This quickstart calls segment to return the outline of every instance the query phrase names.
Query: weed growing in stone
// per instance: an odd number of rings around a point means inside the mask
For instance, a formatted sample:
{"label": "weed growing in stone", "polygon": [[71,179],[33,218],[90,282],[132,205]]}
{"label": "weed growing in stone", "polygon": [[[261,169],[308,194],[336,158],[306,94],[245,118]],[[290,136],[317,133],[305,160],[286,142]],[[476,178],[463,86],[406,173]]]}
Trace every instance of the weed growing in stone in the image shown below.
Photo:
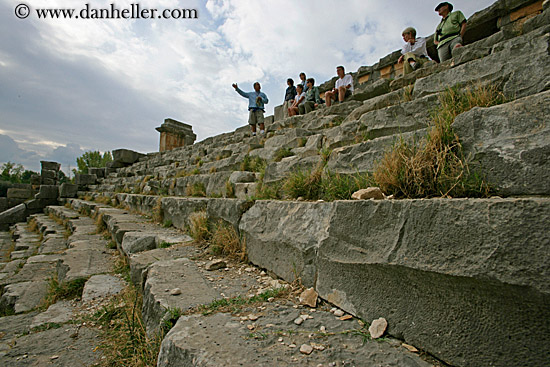
{"label": "weed growing in stone", "polygon": [[166,313],[162,320],[161,327],[161,331],[164,335],[173,328],[178,320],[183,314],[183,312],[181,308],[168,308]]}
{"label": "weed growing in stone", "polygon": [[83,289],[85,284],[87,280],[86,278],[79,278],[69,281],[70,282],[59,283],[56,275],[49,280],[49,289],[41,308],[46,309],[46,308],[60,300],[64,300],[77,299],[81,298]]}
{"label": "weed growing in stone", "polygon": [[243,160],[241,164],[241,171],[243,171],[260,172],[265,171],[267,164],[266,160],[260,157],[256,156],[253,157],[249,155],[246,155]]}
{"label": "weed growing in stone", "polygon": [[38,229],[38,224],[36,220],[36,218],[31,218],[28,223],[28,225],[27,227],[30,232],[37,232],[38,234],[39,227]]}
{"label": "weed growing in stone", "polygon": [[289,288],[277,288],[275,289],[271,289],[249,298],[246,298],[239,296],[231,298],[225,298],[213,301],[209,304],[200,306],[194,310],[192,310],[188,313],[200,312],[204,315],[208,315],[217,312],[231,312],[236,313],[240,311],[243,307],[248,305],[266,302],[271,298],[281,298],[289,294]]}
{"label": "weed growing in stone", "polygon": [[154,207],[152,209],[152,220],[155,222],[160,223],[163,221],[162,202],[162,198],[159,197],[156,202]]}
{"label": "weed growing in stone", "polygon": [[186,196],[199,197],[206,197],[206,188],[203,182],[195,182],[195,183],[189,184],[187,185],[186,190]]}
{"label": "weed growing in stone", "polygon": [[375,168],[374,177],[377,184],[386,194],[392,194],[397,197],[414,198],[422,198],[439,196],[446,197],[486,197],[490,191],[487,183],[477,174],[470,169],[458,137],[453,131],[452,124],[456,116],[477,106],[488,107],[505,102],[504,95],[494,87],[477,85],[467,88],[452,87],[439,95],[439,107],[432,112],[432,119],[427,136],[418,142],[407,142],[402,139],[388,152]]}
{"label": "weed growing in stone", "polygon": [[190,236],[194,238],[195,241],[200,243],[204,242],[210,238],[210,234],[209,223],[206,212],[204,211],[193,212],[189,217],[189,232]]}
{"label": "weed growing in stone", "polygon": [[165,220],[163,223],[163,227],[166,228],[170,228],[172,225],[173,224],[171,220]]}
{"label": "weed growing in stone", "polygon": [[106,230],[106,226],[104,221],[103,218],[103,214],[101,213],[102,214],[98,214],[95,220],[96,226],[97,228],[96,233],[98,234],[103,232]]}
{"label": "weed growing in stone", "polygon": [[101,342],[100,347],[105,358],[100,361],[100,366],[118,366],[141,367],[156,365],[158,355],[164,334],[157,335],[151,339],[147,338],[145,326],[143,323],[141,311],[142,307],[142,297],[135,287],[129,286],[118,296],[113,298],[109,304],[93,315],[93,320],[101,326]]}
{"label": "weed growing in stone", "polygon": [[283,158],[289,157],[294,155],[294,153],[288,148],[279,148],[275,153],[273,160],[276,162],[280,162]]}
{"label": "weed growing in stone", "polygon": [[234,185],[230,182],[229,178],[226,182],[225,186],[226,188],[226,192],[225,194],[226,198],[235,198],[235,192]]}
{"label": "weed growing in stone", "polygon": [[409,85],[402,88],[401,101],[404,102],[409,102],[413,100],[413,98],[414,84],[410,85]]}
{"label": "weed growing in stone", "polygon": [[168,248],[172,246],[172,243],[166,242],[167,241],[162,241],[158,246],[158,248]]}
{"label": "weed growing in stone", "polygon": [[214,227],[210,241],[209,250],[212,254],[218,255],[222,254],[234,258],[242,259],[244,254],[239,235],[233,226],[222,221],[219,221]]}

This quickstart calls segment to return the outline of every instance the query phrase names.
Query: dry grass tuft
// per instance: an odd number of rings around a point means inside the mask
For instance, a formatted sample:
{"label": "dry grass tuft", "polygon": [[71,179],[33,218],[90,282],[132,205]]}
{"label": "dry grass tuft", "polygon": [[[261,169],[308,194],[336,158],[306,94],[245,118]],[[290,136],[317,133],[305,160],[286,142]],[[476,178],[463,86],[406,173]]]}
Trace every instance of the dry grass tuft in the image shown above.
{"label": "dry grass tuft", "polygon": [[193,213],[189,215],[189,232],[190,236],[194,238],[195,241],[201,243],[207,241],[210,237],[211,233],[210,233],[208,217],[205,211],[199,211]]}
{"label": "dry grass tuft", "polygon": [[155,206],[152,209],[152,221],[159,223],[162,223],[163,221],[162,201],[162,198],[159,197],[156,202]]}
{"label": "dry grass tuft", "polygon": [[233,226],[222,221],[219,221],[216,225],[211,236],[209,250],[214,254],[219,255],[219,254],[242,260],[244,255],[243,246],[241,245],[241,241],[239,235]]}
{"label": "dry grass tuft", "polygon": [[440,106],[432,112],[432,121],[426,137],[417,142],[406,142],[402,139],[389,151],[375,168],[374,178],[379,187],[387,194],[392,194],[398,197],[412,198],[447,197],[486,197],[490,191],[488,184],[476,173],[471,171],[466,158],[463,153],[459,138],[452,129],[452,124],[456,116],[477,106],[488,107],[505,102],[504,96],[497,88],[490,86],[477,85],[464,89],[457,87],[450,88],[440,94],[439,99]]}

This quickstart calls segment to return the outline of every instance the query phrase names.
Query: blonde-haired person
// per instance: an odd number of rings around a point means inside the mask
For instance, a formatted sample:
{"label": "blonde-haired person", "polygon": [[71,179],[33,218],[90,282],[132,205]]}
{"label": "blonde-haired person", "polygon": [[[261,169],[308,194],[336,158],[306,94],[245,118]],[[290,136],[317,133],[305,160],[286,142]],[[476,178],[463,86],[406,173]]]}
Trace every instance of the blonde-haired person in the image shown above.
{"label": "blonde-haired person", "polygon": [[409,27],[402,31],[402,36],[405,43],[401,51],[401,56],[398,61],[398,63],[404,63],[403,68],[403,73],[406,75],[421,67],[428,59],[426,44],[426,39],[421,37],[416,37],[416,31],[414,27]]}

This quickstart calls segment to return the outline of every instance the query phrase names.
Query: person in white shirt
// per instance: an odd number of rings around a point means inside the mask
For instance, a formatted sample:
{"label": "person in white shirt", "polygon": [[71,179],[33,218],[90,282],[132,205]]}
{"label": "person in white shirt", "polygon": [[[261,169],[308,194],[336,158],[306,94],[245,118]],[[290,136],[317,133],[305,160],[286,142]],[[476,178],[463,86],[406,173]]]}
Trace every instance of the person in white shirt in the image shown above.
{"label": "person in white shirt", "polygon": [[402,33],[403,40],[406,42],[401,51],[402,54],[397,63],[404,63],[403,70],[405,75],[410,73],[419,68],[428,60],[428,56],[426,46],[426,39],[421,37],[416,37],[416,30],[412,27],[407,27]]}
{"label": "person in white shirt", "polygon": [[288,108],[288,112],[289,116],[294,116],[299,114],[299,105],[304,103],[305,101],[305,94],[303,86],[299,83],[296,87],[297,93],[295,97],[295,99],[291,106]]}
{"label": "person in white shirt", "polygon": [[339,79],[336,81],[335,86],[332,90],[325,93],[326,106],[330,107],[332,103],[332,100],[337,98],[340,103],[343,102],[346,97],[350,96],[353,92],[353,77],[349,74],[345,74],[345,70],[343,66],[338,66],[336,69]]}

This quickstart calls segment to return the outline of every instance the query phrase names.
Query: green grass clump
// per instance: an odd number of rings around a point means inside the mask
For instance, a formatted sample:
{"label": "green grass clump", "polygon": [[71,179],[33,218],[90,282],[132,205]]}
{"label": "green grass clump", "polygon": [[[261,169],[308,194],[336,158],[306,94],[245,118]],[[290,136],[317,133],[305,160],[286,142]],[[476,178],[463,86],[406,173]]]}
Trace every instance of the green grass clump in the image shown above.
{"label": "green grass clump", "polygon": [[63,283],[59,283],[56,275],[49,280],[49,287],[48,292],[43,303],[42,308],[46,308],[60,300],[80,299],[81,298],[84,286],[87,280],[86,278],[78,278],[68,282]]}
{"label": "green grass clump", "polygon": [[470,169],[458,137],[453,130],[452,125],[456,116],[477,106],[482,107],[488,107],[506,102],[502,93],[492,86],[477,85],[466,88],[455,87],[446,89],[439,97],[439,106],[432,112],[431,121],[427,135],[418,142],[407,142],[402,139],[394,145],[377,165],[373,175],[378,186],[387,194],[392,194],[397,197],[412,198],[447,197],[487,197],[490,192],[489,186],[478,173]]}
{"label": "green grass clump", "polygon": [[275,153],[274,158],[273,158],[275,162],[279,162],[284,158],[289,157],[294,155],[294,153],[288,148],[279,148]]}
{"label": "green grass clump", "polygon": [[261,158],[261,157],[256,156],[252,157],[250,155],[246,155],[243,160],[241,164],[241,171],[243,171],[260,172],[265,171],[267,164],[266,160]]}
{"label": "green grass clump", "polygon": [[120,295],[113,298],[109,304],[98,311],[93,316],[93,321],[101,327],[101,342],[100,346],[104,357],[100,360],[99,365],[105,367],[123,366],[132,367],[143,367],[156,365],[161,343],[165,334],[164,327],[160,333],[151,338],[147,337],[141,311],[143,302],[140,294],[135,287],[129,286]]}
{"label": "green grass clump", "polygon": [[188,184],[186,188],[186,196],[201,197],[206,197],[206,188],[203,182],[196,182],[192,184]]}
{"label": "green grass clump", "polygon": [[373,181],[371,177],[367,174],[358,173],[346,175],[346,174],[335,173],[317,168],[313,170],[297,171],[288,176],[283,185],[282,189],[284,197],[293,198],[302,198],[306,200],[323,200],[327,201],[340,200],[349,200],[354,192],[358,190],[372,185]]}

